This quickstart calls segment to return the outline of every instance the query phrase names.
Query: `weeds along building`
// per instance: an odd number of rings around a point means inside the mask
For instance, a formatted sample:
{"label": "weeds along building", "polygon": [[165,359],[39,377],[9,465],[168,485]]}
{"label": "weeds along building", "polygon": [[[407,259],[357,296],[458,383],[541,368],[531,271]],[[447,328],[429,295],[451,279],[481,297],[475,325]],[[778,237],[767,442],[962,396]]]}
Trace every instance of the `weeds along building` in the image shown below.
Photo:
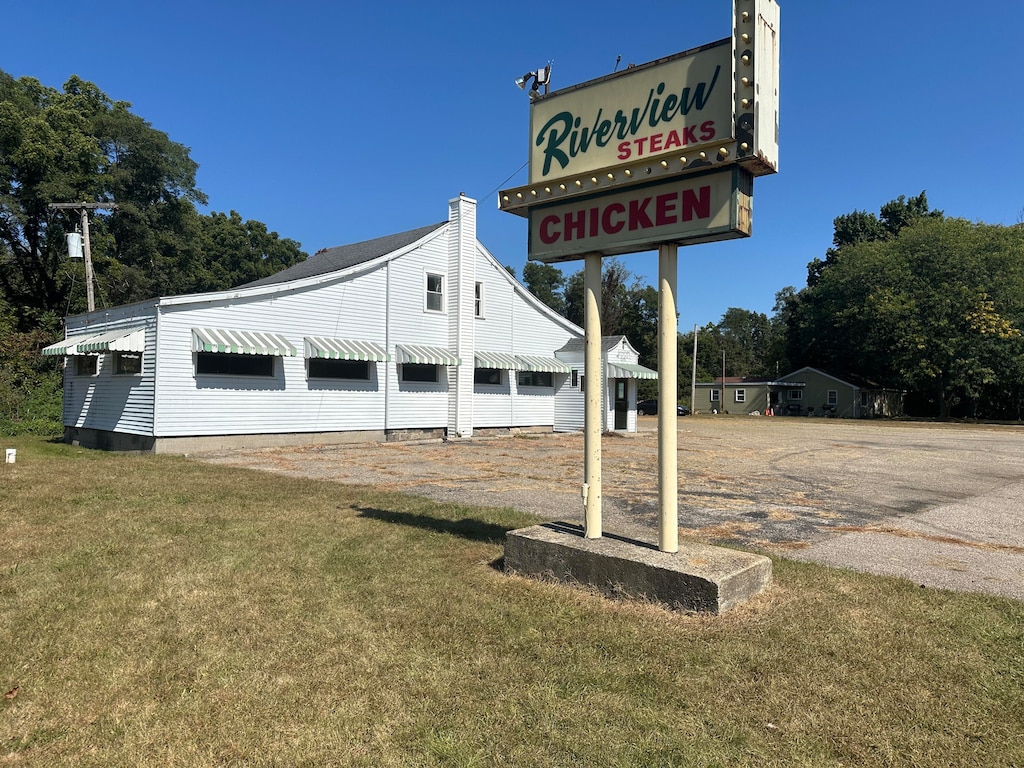
{"label": "weeds along building", "polygon": [[[441,438],[454,439],[524,430],[576,430],[582,422],[582,360],[577,352],[583,331],[544,305],[513,278],[476,238],[476,202],[463,196],[450,200],[448,221],[356,244],[327,249],[270,277],[231,290],[161,298],[66,318],[66,339],[43,349],[44,354],[65,356],[63,419],[65,441],[90,447],[175,453],[240,446]],[[616,408],[635,410],[637,376],[654,373],[635,367],[635,351],[625,367],[616,365],[605,389],[605,422],[614,429]],[[616,345],[616,363],[622,363],[632,349]],[[635,416],[616,423],[635,430]]]}

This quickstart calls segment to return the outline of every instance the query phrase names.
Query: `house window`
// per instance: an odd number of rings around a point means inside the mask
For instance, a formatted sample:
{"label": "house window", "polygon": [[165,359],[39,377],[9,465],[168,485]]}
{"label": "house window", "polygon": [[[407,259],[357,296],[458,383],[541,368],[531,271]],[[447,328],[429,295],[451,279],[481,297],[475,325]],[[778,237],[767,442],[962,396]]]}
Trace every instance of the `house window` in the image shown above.
{"label": "house window", "polygon": [[720,390],[716,389],[710,389],[710,402],[718,402],[720,399]]}
{"label": "house window", "polygon": [[579,385],[580,391],[585,391],[585,376],[582,374],[580,374],[579,379]]}
{"label": "house window", "polygon": [[443,275],[430,273],[426,273],[426,278],[425,308],[429,311],[442,312],[444,307],[444,303],[443,286],[444,282]]}
{"label": "house window", "polygon": [[745,389],[735,389],[735,403],[745,403],[746,398],[745,395]]}
{"label": "house window", "polygon": [[308,358],[308,378],[340,379],[366,381],[370,381],[370,364],[366,361],[347,360],[328,358]]}
{"label": "house window", "polygon": [[197,352],[196,363],[196,375],[205,375],[269,377],[274,376],[274,357],[269,355],[260,355],[206,352]]}
{"label": "house window", "polygon": [[74,375],[81,376],[95,376],[98,372],[98,355],[76,355],[74,358]]}
{"label": "house window", "polygon": [[551,372],[528,371],[519,371],[517,378],[518,387],[553,387],[553,376]]}
{"label": "house window", "polygon": [[438,383],[438,370],[439,366],[431,364],[425,364],[405,363],[400,366],[401,374],[401,380],[404,382],[415,382]]}
{"label": "house window", "polygon": [[788,400],[802,400],[803,390],[799,389],[789,389],[788,392]]}
{"label": "house window", "polygon": [[480,282],[475,282],[475,317],[483,317],[484,311],[484,285]]}
{"label": "house window", "polygon": [[116,352],[113,354],[114,370],[115,375],[139,375],[142,371],[142,353],[134,352]]}
{"label": "house window", "polygon": [[499,369],[483,368],[478,368],[474,370],[474,383],[484,385],[500,385],[502,382],[502,371]]}
{"label": "house window", "polygon": [[580,386],[579,381],[579,371],[573,368],[571,375],[571,386],[574,388]]}
{"label": "house window", "polygon": [[827,395],[827,405],[834,406],[838,404],[838,390],[828,390]]}

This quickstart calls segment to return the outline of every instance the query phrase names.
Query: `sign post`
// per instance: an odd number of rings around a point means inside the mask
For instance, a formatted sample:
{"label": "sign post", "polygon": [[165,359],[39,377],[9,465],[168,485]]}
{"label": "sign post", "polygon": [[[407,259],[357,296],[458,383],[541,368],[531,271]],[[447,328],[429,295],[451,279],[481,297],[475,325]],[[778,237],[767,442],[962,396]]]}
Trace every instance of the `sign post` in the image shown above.
{"label": "sign post", "polygon": [[583,486],[587,538],[601,538],[601,450],[602,386],[600,300],[602,257],[658,249],[659,258],[659,549],[670,553],[678,551],[677,362],[677,247],[752,235],[753,178],[778,171],[779,51],[779,7],[775,0],[733,0],[731,37],[554,92],[532,94],[528,185],[499,192],[498,208],[529,218],[528,258],[548,263],[585,259],[585,480]]}

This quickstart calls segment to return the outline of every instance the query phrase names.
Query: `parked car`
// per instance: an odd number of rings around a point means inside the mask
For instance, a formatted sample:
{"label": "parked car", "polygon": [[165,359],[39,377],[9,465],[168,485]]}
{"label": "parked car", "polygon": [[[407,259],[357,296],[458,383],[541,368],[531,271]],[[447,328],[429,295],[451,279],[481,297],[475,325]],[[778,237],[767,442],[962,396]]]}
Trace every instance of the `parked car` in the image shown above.
{"label": "parked car", "polygon": [[[637,405],[637,412],[641,415],[656,415],[658,412],[658,401],[654,399],[645,400],[639,401]],[[690,415],[690,410],[687,406],[677,405],[677,416],[684,416]]]}

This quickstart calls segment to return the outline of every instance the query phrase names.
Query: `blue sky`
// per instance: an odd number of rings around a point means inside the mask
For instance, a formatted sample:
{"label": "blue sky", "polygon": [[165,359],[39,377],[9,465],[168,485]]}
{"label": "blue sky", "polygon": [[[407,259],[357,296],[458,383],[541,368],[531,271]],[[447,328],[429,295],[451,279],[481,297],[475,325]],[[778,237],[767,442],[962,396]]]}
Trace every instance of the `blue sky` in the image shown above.
{"label": "blue sky", "polygon": [[[58,89],[72,73],[94,84],[190,150],[212,211],[235,211],[299,242],[308,253],[445,220],[448,200],[462,192],[479,200],[478,237],[502,261],[522,273],[527,239],[526,220],[497,210],[496,189],[526,184],[529,101],[513,79],[552,60],[554,90],[610,73],[617,62],[638,64],[729,36],[732,1],[461,3],[391,2],[359,3],[187,0],[163,4],[116,0],[93,5],[51,0],[5,7],[0,68],[15,77],[30,76]],[[777,290],[805,285],[807,263],[831,245],[833,217],[858,209],[875,212],[890,199],[926,190],[931,207],[972,220],[1012,225],[1024,215],[1021,63],[1017,54],[1022,0],[979,0],[969,6],[933,0],[781,0],[780,173],[756,180],[752,238],[680,249],[680,329],[717,321],[730,306],[771,314]],[[656,285],[656,253],[622,257],[629,270]],[[581,268],[582,262],[562,265],[568,274]]]}

